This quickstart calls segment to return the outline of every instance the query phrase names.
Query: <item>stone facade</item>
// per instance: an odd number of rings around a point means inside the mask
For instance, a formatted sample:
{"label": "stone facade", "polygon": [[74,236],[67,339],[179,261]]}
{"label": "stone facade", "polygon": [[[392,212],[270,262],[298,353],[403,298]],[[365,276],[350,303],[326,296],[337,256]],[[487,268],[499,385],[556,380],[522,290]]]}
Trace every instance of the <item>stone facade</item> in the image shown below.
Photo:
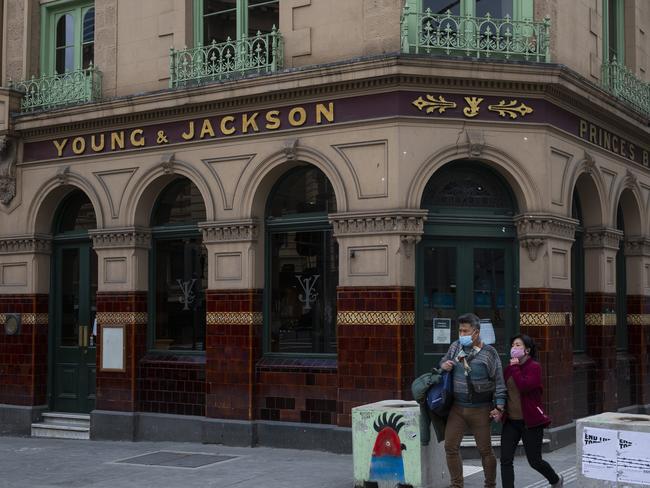
{"label": "stone facade", "polygon": [[[14,194],[0,202],[0,314],[21,313],[23,326],[19,336],[0,335],[0,404],[37,406],[53,404],[47,393],[53,358],[47,356],[57,290],[51,290],[53,253],[75,236],[56,234],[57,218],[72,192],[84,192],[94,212],[95,224],[83,237],[97,257],[97,410],[129,414],[154,413],[202,417],[207,421],[278,421],[350,427],[352,407],[389,398],[409,399],[411,381],[426,364],[420,343],[431,340],[425,333],[423,277],[424,250],[462,240],[498,243],[512,250],[510,273],[514,298],[503,334],[522,331],[537,340],[544,372],[545,402],[556,426],[563,428],[580,416],[621,408],[644,409],[650,404],[650,227],[649,131],[646,117],[600,89],[602,2],[535,0],[535,19],[551,16],[551,64],[400,54],[402,0],[280,0],[279,27],[284,39],[285,68],[271,74],[169,90],[169,50],[194,43],[191,0],[141,1],[109,0],[96,3],[95,61],[103,73],[103,101],[42,112],[18,114],[18,93],[0,88],[0,136],[16,142],[15,158],[0,168],[15,186]],[[330,183],[337,207],[320,221],[337,250],[335,297],[330,302],[335,328],[335,354],[280,354],[270,351],[269,239],[275,224],[266,207],[275,185],[287,171],[308,165],[317,168]],[[162,192],[177,180],[190,180],[200,195],[205,217],[191,230],[206,251],[204,350],[187,354],[154,348],[156,245],[166,237],[152,222]],[[508,187],[514,206],[504,220],[460,206],[458,217],[440,216],[422,203],[428,186],[444,169],[460,164],[480,166]],[[3,1],[2,82],[25,78],[38,70],[39,2]],[[103,333],[110,327],[123,327],[124,369],[101,368]],[[626,37],[626,52],[633,72],[643,79],[650,61],[648,49]],[[635,33],[650,29],[650,8],[637,1],[626,12]],[[617,352],[617,334],[625,329],[628,345]],[[584,347],[577,347],[575,327],[584,327]],[[625,297],[617,296],[620,277],[625,276]],[[577,286],[577,272],[585,283],[581,293]],[[585,265],[577,266],[577,246]],[[508,336],[497,345],[505,352]]]}

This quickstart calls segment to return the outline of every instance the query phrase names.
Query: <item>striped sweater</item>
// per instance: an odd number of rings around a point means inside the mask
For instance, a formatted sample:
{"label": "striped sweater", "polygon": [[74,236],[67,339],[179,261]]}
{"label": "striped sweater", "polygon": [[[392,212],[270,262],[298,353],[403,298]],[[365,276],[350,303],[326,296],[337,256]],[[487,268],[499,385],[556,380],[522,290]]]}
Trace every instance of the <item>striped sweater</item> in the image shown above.
{"label": "striped sweater", "polygon": [[[507,389],[504,380],[501,360],[495,348],[489,345],[483,345],[480,351],[469,363],[471,368],[470,377],[475,394],[470,398],[464,365],[456,359],[462,348],[457,340],[450,347],[447,353],[442,359],[440,365],[448,360],[454,360],[453,379],[454,401],[462,407],[478,407],[495,405],[505,405],[507,398]],[[466,354],[471,353],[472,347],[464,348]]]}

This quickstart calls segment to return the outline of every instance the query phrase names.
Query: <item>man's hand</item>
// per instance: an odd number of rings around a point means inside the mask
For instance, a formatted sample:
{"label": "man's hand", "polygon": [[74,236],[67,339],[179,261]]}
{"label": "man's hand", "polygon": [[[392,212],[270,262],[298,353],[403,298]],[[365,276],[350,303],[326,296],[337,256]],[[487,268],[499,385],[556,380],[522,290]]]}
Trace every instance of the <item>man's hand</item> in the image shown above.
{"label": "man's hand", "polygon": [[490,418],[494,421],[499,423],[502,419],[503,415],[503,411],[497,408],[494,408],[490,413]]}
{"label": "man's hand", "polygon": [[448,360],[443,363],[442,362],[441,368],[445,371],[450,371],[453,369],[454,365],[454,361],[450,360]]}

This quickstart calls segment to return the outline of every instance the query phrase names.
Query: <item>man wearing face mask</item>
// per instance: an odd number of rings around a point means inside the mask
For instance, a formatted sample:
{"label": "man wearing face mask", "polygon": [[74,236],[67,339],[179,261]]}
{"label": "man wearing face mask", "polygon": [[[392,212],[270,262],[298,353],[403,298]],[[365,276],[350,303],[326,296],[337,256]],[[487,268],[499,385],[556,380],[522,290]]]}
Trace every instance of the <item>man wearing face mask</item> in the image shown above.
{"label": "man wearing face mask", "polygon": [[486,488],[494,488],[496,484],[496,459],[491,444],[490,420],[500,421],[506,404],[507,394],[500,357],[493,347],[483,343],[480,337],[480,320],[475,314],[470,313],[458,316],[459,339],[452,344],[440,363],[442,370],[453,372],[454,403],[448,417],[445,432],[445,447],[447,463],[451,480],[450,488],[460,488],[464,487],[462,460],[460,454],[460,446],[466,427],[470,429],[475,439],[482,461]]}

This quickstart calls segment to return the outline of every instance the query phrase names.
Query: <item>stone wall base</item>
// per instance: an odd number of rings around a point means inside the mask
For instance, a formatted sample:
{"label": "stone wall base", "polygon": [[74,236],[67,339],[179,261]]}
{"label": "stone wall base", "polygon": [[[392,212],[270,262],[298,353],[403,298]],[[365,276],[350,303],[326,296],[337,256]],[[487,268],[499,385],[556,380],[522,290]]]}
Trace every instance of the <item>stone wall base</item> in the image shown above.
{"label": "stone wall base", "polygon": [[0,435],[31,436],[31,424],[40,421],[42,413],[48,410],[47,405],[31,406],[20,406],[16,405],[0,404]]}

